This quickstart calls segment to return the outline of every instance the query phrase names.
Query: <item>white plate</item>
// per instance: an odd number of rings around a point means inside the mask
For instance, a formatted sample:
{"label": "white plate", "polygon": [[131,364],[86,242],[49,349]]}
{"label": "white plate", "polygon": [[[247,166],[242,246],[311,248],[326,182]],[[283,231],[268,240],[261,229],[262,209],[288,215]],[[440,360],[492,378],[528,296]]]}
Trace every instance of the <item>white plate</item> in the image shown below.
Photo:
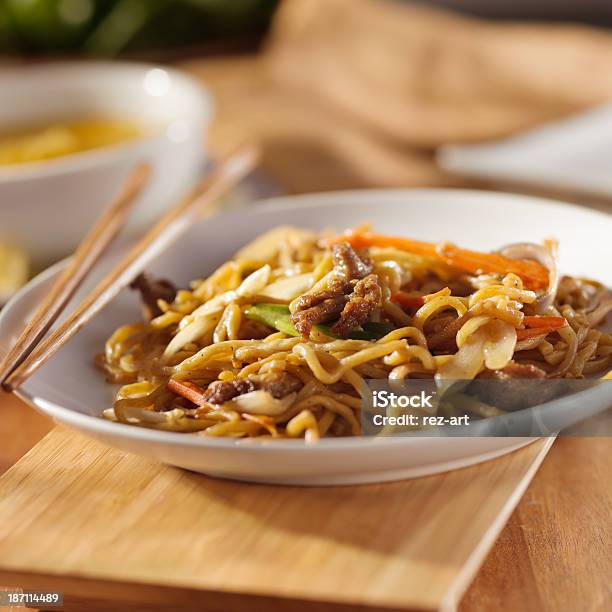
{"label": "white plate", "polygon": [[557,190],[563,190],[599,196],[612,196],[612,174],[610,170],[612,163],[612,106],[604,106],[530,131],[504,140],[479,144],[443,146],[438,152],[438,161],[442,168],[453,173],[478,178],[499,180]]}
{"label": "white plate", "polygon": [[[243,480],[283,484],[322,485],[374,482],[419,476],[466,466],[498,456],[530,442],[532,438],[476,437],[375,439],[355,438],[322,440],[311,447],[298,440],[271,442],[235,441],[144,429],[105,421],[98,415],[111,404],[113,392],[92,364],[92,356],[100,351],[106,338],[118,325],[140,318],[136,295],[125,291],[20,389],[21,396],[45,414],[108,444],[167,463],[216,476]],[[612,258],[612,217],[564,204],[511,195],[481,192],[436,190],[376,190],[279,198],[202,222],[150,268],[180,284],[208,273],[240,247],[263,231],[282,223],[312,228],[334,227],[340,229],[371,220],[378,230],[428,240],[449,239],[471,248],[489,250],[514,241],[537,241],[553,234],[562,241],[561,266],[566,272],[593,276],[612,285],[610,262]],[[58,265],[39,276],[13,298],[0,316],[0,344],[5,349],[59,270]]]}

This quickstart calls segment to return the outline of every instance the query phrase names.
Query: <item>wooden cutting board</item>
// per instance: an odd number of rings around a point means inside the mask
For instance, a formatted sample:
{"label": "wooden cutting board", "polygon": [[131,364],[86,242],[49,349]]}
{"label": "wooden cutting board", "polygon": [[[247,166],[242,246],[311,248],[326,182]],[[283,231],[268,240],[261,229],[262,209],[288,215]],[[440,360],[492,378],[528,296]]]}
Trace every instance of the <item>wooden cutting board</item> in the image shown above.
{"label": "wooden cutting board", "polygon": [[451,610],[456,605],[547,452],[553,440],[541,440],[497,460],[445,474],[387,484],[329,488],[272,487],[218,480],[170,467],[109,448],[63,428],[54,429],[0,479],[0,585],[17,585],[26,589],[62,589],[68,610],[144,609],[221,610]]}

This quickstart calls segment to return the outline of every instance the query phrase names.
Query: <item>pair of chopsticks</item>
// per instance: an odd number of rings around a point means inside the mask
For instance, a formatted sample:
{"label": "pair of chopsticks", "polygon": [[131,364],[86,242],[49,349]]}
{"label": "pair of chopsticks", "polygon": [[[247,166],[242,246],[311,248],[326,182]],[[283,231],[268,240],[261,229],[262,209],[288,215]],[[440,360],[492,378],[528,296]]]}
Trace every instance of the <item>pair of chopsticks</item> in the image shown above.
{"label": "pair of chopsticks", "polygon": [[0,364],[0,384],[7,391],[14,391],[45,363],[72,337],[124,289],[145,266],[190,227],[200,217],[213,209],[218,199],[254,169],[258,158],[257,149],[245,145],[217,163],[210,174],[185,198],[169,209],[128,253],[97,285],[60,326],[45,336],[105,250],[119,232],[151,173],[148,165],[140,165],[130,174],[120,192],[87,234],[12,348]]}

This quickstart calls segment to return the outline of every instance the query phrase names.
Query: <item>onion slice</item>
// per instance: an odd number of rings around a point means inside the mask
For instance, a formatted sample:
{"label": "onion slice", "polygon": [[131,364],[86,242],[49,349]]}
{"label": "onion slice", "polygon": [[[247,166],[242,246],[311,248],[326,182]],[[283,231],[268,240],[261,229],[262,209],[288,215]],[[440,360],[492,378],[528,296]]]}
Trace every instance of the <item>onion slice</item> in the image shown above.
{"label": "onion slice", "polygon": [[260,415],[277,416],[283,413],[290,407],[296,396],[296,392],[279,399],[275,398],[267,391],[260,389],[243,394],[236,397],[231,400],[237,411]]}
{"label": "onion slice", "polygon": [[557,258],[557,242],[550,240],[543,245],[532,243],[518,243],[507,245],[498,251],[502,256],[512,259],[524,259],[537,261],[548,269],[549,279],[548,288],[543,292],[538,293],[538,297],[535,304],[538,314],[545,314],[553,304],[557,291],[559,282],[559,278]]}

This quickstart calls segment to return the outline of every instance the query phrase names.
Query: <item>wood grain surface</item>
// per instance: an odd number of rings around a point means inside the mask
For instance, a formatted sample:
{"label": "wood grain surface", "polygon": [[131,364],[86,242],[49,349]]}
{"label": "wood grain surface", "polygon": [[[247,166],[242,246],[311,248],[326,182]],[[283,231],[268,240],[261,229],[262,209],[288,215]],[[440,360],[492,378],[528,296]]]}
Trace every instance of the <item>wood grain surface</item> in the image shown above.
{"label": "wood grain surface", "polygon": [[460,608],[461,612],[489,612],[493,610],[532,612],[603,612],[612,608],[612,438],[566,437],[557,440],[467,593]]}
{"label": "wood grain surface", "polygon": [[6,471],[27,452],[47,433],[52,429],[53,425],[51,420],[35,411],[14,396],[0,390],[0,474]]}
{"label": "wood grain surface", "polygon": [[[550,441],[538,441],[503,458],[485,464],[437,476],[381,485],[328,488],[273,487],[222,481],[168,467],[112,449],[62,428],[56,428],[0,479],[0,583],[33,585],[32,576],[61,576],[87,581],[89,597],[107,601],[113,592],[107,582],[123,593],[136,583],[186,590],[185,605],[200,591],[199,607],[214,599],[217,605],[247,610],[250,595],[274,599],[278,609],[295,609],[296,602],[306,609],[309,602],[323,602],[349,609],[384,608],[407,610],[453,609],[542,459]],[[72,596],[70,582],[65,582],[66,597]],[[233,594],[226,602],[223,593]]]}
{"label": "wood grain surface", "polygon": [[[460,612],[488,612],[495,610],[514,612],[549,612],[586,610],[597,612],[611,609],[612,599],[609,578],[612,573],[612,559],[610,554],[612,527],[612,438],[564,438],[556,441],[466,593],[459,607]],[[0,472],[8,468],[51,428],[51,422],[11,396],[0,394],[0,441]],[[122,610],[159,609],[163,605],[198,602],[201,595],[200,591],[136,584],[106,582],[105,592]],[[23,588],[70,589],[74,606],[79,610],[108,610],[108,599],[101,601],[90,597],[89,579],[31,574],[14,577]],[[248,599],[252,610],[271,610],[272,600],[259,597]],[[299,610],[297,601],[282,600],[281,604],[290,609]],[[206,601],[213,610],[214,596]],[[235,603],[226,598],[222,604]]]}

